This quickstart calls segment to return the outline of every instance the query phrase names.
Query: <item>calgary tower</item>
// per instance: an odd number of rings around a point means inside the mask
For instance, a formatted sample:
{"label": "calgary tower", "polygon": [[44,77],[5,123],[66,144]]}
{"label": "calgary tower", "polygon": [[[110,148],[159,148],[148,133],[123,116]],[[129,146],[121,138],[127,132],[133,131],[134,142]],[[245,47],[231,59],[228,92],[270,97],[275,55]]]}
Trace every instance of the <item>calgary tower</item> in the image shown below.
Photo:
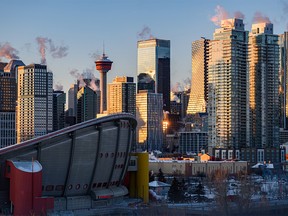
{"label": "calgary tower", "polygon": [[96,67],[96,71],[97,69],[100,73],[100,87],[101,95],[100,102],[101,100],[100,107],[100,113],[102,113],[107,110],[107,75],[106,75],[109,70],[111,70],[112,65],[113,61],[112,61],[103,53],[102,57],[98,60],[95,61]]}

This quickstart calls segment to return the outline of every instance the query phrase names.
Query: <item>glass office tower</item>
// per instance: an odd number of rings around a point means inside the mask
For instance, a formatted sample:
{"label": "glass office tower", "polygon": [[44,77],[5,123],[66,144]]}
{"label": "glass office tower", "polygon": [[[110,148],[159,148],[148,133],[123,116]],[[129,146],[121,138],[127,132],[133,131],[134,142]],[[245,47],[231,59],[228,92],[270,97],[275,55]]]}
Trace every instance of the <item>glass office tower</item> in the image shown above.
{"label": "glass office tower", "polygon": [[170,40],[152,39],[148,40],[138,41],[138,55],[137,68],[138,88],[137,93],[140,90],[147,90],[152,93],[163,93],[163,110],[170,111]]}

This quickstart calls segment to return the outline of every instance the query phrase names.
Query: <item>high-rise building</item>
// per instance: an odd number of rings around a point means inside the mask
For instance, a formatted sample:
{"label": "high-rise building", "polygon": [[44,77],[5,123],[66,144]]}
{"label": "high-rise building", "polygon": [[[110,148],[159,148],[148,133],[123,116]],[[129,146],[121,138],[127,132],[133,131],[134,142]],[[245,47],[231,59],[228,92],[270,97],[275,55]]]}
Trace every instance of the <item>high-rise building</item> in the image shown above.
{"label": "high-rise building", "polygon": [[109,114],[122,112],[130,113],[134,115],[136,115],[136,83],[133,82],[133,77],[127,77],[123,76],[125,77],[116,77],[113,81],[113,83],[109,83],[108,86],[108,112]]}
{"label": "high-rise building", "polygon": [[280,123],[280,128],[288,129],[288,78],[288,73],[287,75],[288,69],[288,32],[284,32],[284,34],[279,35],[279,39],[280,57],[280,67],[279,78],[280,84],[279,88],[280,104],[280,120],[279,125]]}
{"label": "high-rise building", "polygon": [[72,84],[69,89],[68,92],[68,116],[72,116],[76,117],[77,113],[77,101],[78,85],[76,84]]}
{"label": "high-rise building", "polygon": [[150,39],[148,40],[138,41],[138,50],[137,73],[138,82],[137,80],[138,89],[137,92],[141,90],[147,90],[153,93],[163,93],[163,110],[170,112],[170,40],[154,39]]}
{"label": "high-rise building", "polygon": [[9,64],[5,63],[0,63],[0,148],[2,148],[16,143],[16,135],[15,130],[16,120],[15,122],[16,116],[16,91],[17,93],[16,79],[15,75],[17,72],[18,65],[19,66],[25,65],[22,61],[18,60],[10,60]]}
{"label": "high-rise building", "polygon": [[192,154],[197,155],[207,148],[208,142],[208,137],[207,132],[197,131],[193,131],[189,132],[179,132],[179,148],[178,152],[182,154]]}
{"label": "high-rise building", "polygon": [[96,92],[91,89],[91,88],[87,86],[83,86],[85,87],[80,88],[77,94],[77,123],[83,122],[88,120],[93,119],[97,117],[97,96]]}
{"label": "high-rise building", "polygon": [[273,34],[273,23],[259,23],[257,24],[252,24],[252,30],[249,36],[249,131],[249,146],[258,148],[279,147],[279,54],[278,35]]}
{"label": "high-rise building", "polygon": [[152,93],[147,90],[140,90],[136,97],[136,116],[138,124],[137,127],[138,144],[144,149],[151,151],[152,150],[162,150],[163,138],[163,103],[162,94]]}
{"label": "high-rise building", "polygon": [[209,46],[209,39],[202,38],[202,39],[192,42],[192,73],[191,90],[188,107],[187,110],[187,114],[195,114],[199,112],[206,112],[206,105],[208,97],[208,88],[207,84],[208,74],[208,68]]}
{"label": "high-rise building", "polygon": [[17,143],[18,143],[40,136],[47,134],[53,130],[53,74],[47,71],[47,66],[38,64],[31,64],[27,66],[19,66],[18,71],[17,112]]}
{"label": "high-rise building", "polygon": [[208,151],[212,154],[213,148],[225,148],[238,149],[246,145],[246,113],[247,109],[246,104],[246,93],[247,59],[248,37],[248,31],[244,31],[244,24],[242,19],[232,19],[222,20],[221,24],[221,28],[215,30],[213,37],[215,37],[209,43],[208,81],[208,104],[207,108],[208,114]]}
{"label": "high-rise building", "polygon": [[53,131],[56,131],[65,127],[65,110],[66,98],[66,94],[63,92],[65,91],[53,91]]}
{"label": "high-rise building", "polygon": [[187,90],[176,92],[175,95],[179,98],[181,105],[181,110],[180,115],[181,119],[185,118],[187,114],[187,110],[189,102],[190,98],[189,100],[191,93],[190,94],[191,90],[191,89],[187,89]]}

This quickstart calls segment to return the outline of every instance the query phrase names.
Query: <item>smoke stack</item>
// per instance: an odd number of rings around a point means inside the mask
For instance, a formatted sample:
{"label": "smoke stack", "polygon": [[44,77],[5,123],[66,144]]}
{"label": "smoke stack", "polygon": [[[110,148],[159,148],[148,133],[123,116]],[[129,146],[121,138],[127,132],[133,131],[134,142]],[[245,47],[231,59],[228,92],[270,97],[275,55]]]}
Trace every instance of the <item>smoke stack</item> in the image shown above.
{"label": "smoke stack", "polygon": [[10,60],[13,59],[19,59],[19,56],[17,56],[18,52],[15,48],[13,48],[7,41],[6,43],[2,45],[0,43],[0,58],[3,57],[4,57]]}

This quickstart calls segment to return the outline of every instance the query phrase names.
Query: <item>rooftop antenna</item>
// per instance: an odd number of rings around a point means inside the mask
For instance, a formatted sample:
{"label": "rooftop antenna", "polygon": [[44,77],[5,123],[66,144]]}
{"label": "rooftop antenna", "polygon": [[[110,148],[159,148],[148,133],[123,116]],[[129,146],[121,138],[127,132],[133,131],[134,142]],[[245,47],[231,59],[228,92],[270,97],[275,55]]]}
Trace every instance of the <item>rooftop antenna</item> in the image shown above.
{"label": "rooftop antenna", "polygon": [[105,43],[103,39],[103,56],[105,56]]}

